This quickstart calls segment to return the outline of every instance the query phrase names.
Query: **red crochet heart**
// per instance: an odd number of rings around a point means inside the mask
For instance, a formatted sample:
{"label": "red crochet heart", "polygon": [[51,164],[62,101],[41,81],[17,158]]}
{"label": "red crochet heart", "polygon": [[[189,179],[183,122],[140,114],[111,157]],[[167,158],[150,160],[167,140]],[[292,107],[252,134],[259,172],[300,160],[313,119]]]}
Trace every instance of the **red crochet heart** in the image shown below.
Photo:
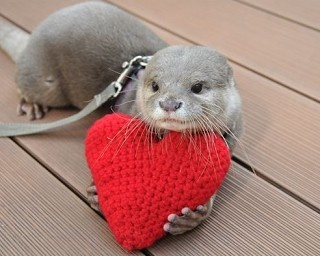
{"label": "red crochet heart", "polygon": [[230,157],[228,149],[222,139],[214,134],[210,134],[205,136],[197,134],[189,136],[176,132],[170,132],[160,141],[153,137],[145,124],[138,120],[121,114],[110,114],[99,120],[90,128],[86,140],[86,157],[96,185],[99,198],[100,207],[117,241],[125,248],[129,250],[146,248],[166,234],[163,229],[163,225],[167,222],[168,215],[172,213],[179,214],[184,207],[194,209],[199,205],[205,204],[220,186],[230,166]]}

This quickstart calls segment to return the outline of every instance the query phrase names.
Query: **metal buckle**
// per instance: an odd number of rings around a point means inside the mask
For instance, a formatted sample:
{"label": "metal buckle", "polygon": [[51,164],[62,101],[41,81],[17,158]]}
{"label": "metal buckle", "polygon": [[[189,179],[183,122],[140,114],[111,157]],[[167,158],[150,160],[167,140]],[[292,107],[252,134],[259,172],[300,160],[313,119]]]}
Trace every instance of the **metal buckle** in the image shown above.
{"label": "metal buckle", "polygon": [[115,93],[113,96],[113,98],[119,97],[118,96],[122,90],[123,87],[127,80],[131,78],[130,77],[135,70],[140,67],[146,67],[149,61],[152,57],[153,56],[136,56],[129,62],[125,62],[121,65],[124,70],[115,82],[113,82],[113,85],[115,89]]}

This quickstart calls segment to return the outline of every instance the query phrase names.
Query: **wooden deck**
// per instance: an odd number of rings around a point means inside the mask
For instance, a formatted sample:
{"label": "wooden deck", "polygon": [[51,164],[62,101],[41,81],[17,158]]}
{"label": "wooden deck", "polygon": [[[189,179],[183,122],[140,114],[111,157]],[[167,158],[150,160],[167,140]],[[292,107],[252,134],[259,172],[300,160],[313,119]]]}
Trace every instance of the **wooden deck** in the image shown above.
{"label": "wooden deck", "polygon": [[[245,134],[234,156],[233,167],[219,193],[212,213],[208,221],[195,230],[184,235],[173,237],[169,236],[142,252],[136,251],[132,255],[291,255],[320,255],[320,67],[320,0],[201,0],[110,0],[115,4],[141,19],[170,44],[201,44],[215,47],[230,59],[243,97],[245,125]],[[127,254],[115,242],[104,220],[89,207],[85,198],[85,190],[91,179],[84,157],[83,142],[88,127],[104,113],[100,110],[80,122],[53,132],[31,136],[0,139],[0,255],[123,255]],[[49,14],[65,6],[80,2],[82,0],[0,0],[0,18],[7,19],[30,32]],[[15,64],[0,51],[0,122],[28,122],[22,117],[17,117],[15,113],[17,99],[14,78]],[[42,122],[47,122],[72,114],[73,110],[52,110]],[[256,170],[256,174],[252,174],[250,165]]]}

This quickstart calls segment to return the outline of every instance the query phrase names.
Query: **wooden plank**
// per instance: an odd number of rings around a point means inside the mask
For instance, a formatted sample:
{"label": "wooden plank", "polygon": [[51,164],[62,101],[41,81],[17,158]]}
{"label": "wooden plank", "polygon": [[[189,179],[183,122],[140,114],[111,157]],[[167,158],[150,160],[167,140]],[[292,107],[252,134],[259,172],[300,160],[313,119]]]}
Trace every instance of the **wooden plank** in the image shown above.
{"label": "wooden plank", "polygon": [[307,0],[309,1],[301,0],[283,0],[279,1],[275,0],[236,0],[239,2],[244,3],[256,8],[257,7],[262,10],[265,10],[272,13],[293,21],[304,25],[314,29],[320,30],[320,1],[316,0]]}
{"label": "wooden plank", "polygon": [[173,255],[177,256],[182,255],[234,255],[238,256],[243,255],[275,255],[279,256],[296,255],[319,255],[320,251],[320,219],[319,215],[308,208],[298,204],[297,202],[285,194],[281,193],[272,186],[247,172],[237,165],[234,165],[219,193],[211,215],[208,221],[198,228],[182,236],[169,237],[161,241],[149,249],[154,255]]}
{"label": "wooden plank", "polygon": [[203,0],[200,5],[198,0],[185,1],[181,0],[172,1],[168,0],[161,1],[137,0],[109,0],[114,3],[167,29],[196,43],[211,46],[218,49],[225,54],[232,60],[243,65],[256,72],[277,81],[314,99],[320,101],[320,92],[319,88],[320,80],[319,74],[320,44],[320,33],[298,25],[234,1],[228,0]]}
{"label": "wooden plank", "polygon": [[[126,252],[117,245],[106,225],[105,221],[69,190],[12,141],[8,139],[0,138],[0,173],[1,177],[0,182],[0,203],[1,207],[0,232],[1,242],[0,251],[0,255],[117,255],[124,255]],[[136,251],[135,255],[143,255]]]}
{"label": "wooden plank", "polygon": [[[319,208],[320,204],[319,190],[320,176],[319,178],[320,161],[317,155],[320,150],[320,139],[317,135],[320,122],[315,116],[308,113],[319,113],[319,105],[285,89],[234,64],[236,78],[240,85],[242,97],[244,98],[245,134],[243,141],[244,149],[239,148],[235,155],[255,168],[264,175],[283,186],[303,199]],[[88,119],[55,133],[25,137],[18,140],[46,165],[81,192],[85,194],[85,189],[91,178],[83,156],[83,140],[87,129],[94,120],[104,113],[99,112],[93,115]],[[14,116],[14,107],[8,108],[9,104],[14,102],[15,96],[13,91],[5,93],[9,96],[1,102],[7,102],[2,106],[8,109],[3,115]],[[8,83],[7,87],[15,88],[11,76],[12,72],[3,67],[2,76]],[[169,43],[184,43],[184,41],[167,33],[163,32],[160,36],[165,36]],[[50,117],[55,118],[66,113],[57,111]],[[245,155],[246,150],[250,163]],[[156,29],[157,34],[162,30]],[[65,151],[70,152],[67,157]],[[57,159],[64,159],[64,161],[57,161]],[[43,121],[52,120],[47,118]]]}

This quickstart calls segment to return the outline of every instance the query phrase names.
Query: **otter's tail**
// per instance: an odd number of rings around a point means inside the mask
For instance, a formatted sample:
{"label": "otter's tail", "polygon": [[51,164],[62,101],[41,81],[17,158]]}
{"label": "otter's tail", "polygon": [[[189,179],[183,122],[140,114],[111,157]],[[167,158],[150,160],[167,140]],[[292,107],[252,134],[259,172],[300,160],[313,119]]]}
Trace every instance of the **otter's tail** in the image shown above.
{"label": "otter's tail", "polygon": [[4,20],[4,19],[0,18],[0,48],[9,55],[10,58],[16,63],[21,53],[25,48],[30,37],[30,34],[29,34],[11,23]]}

